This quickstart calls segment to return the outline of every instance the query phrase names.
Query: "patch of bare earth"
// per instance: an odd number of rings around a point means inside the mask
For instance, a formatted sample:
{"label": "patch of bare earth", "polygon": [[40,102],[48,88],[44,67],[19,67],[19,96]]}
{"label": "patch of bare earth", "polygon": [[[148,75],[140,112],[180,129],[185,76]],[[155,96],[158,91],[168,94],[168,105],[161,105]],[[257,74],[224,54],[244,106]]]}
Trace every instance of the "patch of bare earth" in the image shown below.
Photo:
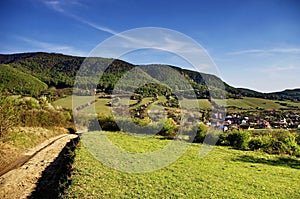
{"label": "patch of bare earth", "polygon": [[[42,142],[49,140],[49,139],[62,134],[66,134],[69,132],[66,128],[56,127],[51,129],[47,129],[39,127],[14,127],[8,135],[4,140],[0,140],[0,177],[9,170],[13,169],[12,168],[20,166],[23,162],[30,154],[30,150],[34,151],[39,147]],[[36,146],[34,148],[31,146]]]}
{"label": "patch of bare earth", "polygon": [[16,162],[20,161],[14,168],[0,177],[0,198],[4,199],[25,198],[29,197],[36,188],[38,181],[41,177],[43,172],[58,156],[62,150],[66,145],[69,141],[77,137],[77,135],[71,134],[63,134],[47,140],[36,147],[26,151],[19,156]]}

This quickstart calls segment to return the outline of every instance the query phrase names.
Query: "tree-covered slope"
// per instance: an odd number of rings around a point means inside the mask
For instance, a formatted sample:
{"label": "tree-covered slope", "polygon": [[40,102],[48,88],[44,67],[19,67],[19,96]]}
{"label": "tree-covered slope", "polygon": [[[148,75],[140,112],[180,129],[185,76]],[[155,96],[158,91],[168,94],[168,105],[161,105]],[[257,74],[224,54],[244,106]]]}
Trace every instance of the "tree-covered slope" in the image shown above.
{"label": "tree-covered slope", "polygon": [[16,69],[8,65],[4,64],[0,64],[0,85],[4,91],[11,93],[18,94],[24,94],[39,95],[42,91],[46,90],[48,86],[37,78],[29,74],[27,74]]}
{"label": "tree-covered slope", "polygon": [[276,92],[267,94],[269,95],[269,98],[279,100],[284,100],[286,99],[294,101],[300,101],[300,89],[288,89],[281,92]]}
{"label": "tree-covered slope", "polygon": [[[78,57],[67,56],[60,54],[36,53],[32,53],[28,54],[20,54],[20,58],[13,58],[16,60],[9,63],[12,66],[22,72],[33,75],[45,83],[49,86],[54,86],[60,88],[71,87],[73,84],[75,75],[81,64],[84,58]],[[9,58],[13,56],[7,57]]]}
{"label": "tree-covered slope", "polygon": [[[80,76],[89,77],[90,73],[96,77],[100,77],[97,87],[106,91],[111,91],[114,86],[125,73],[136,67],[136,65],[119,60],[116,60],[104,58],[85,58],[52,53],[45,53],[39,52],[37,53],[25,53],[6,55],[0,54],[0,64],[7,64],[21,72],[35,77],[49,86],[53,86],[57,88],[63,88],[72,87],[79,69],[80,69]],[[169,85],[174,84],[177,89],[185,89],[183,81],[188,81],[193,89],[198,98],[209,98],[213,92],[214,97],[223,97],[224,94],[231,98],[252,97],[281,100],[285,100],[300,101],[300,89],[288,90],[282,92],[268,93],[263,93],[243,88],[235,88],[225,83],[218,77],[214,75],[201,73],[173,66],[159,65],[148,65],[144,66],[138,66],[142,69],[138,75],[135,74],[138,80],[144,79],[148,81],[152,78]],[[171,68],[178,73],[173,72],[169,73],[167,68]],[[86,82],[81,82],[84,83],[89,84],[88,78],[86,78]],[[222,88],[226,88],[224,93]],[[104,74],[101,73],[105,70]]]}

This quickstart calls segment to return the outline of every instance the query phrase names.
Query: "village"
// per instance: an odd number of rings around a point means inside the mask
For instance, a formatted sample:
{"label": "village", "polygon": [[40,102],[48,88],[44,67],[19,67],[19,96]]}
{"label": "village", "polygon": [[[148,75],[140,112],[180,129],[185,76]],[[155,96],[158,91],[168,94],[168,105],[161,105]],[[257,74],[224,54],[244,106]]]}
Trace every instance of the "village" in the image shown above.
{"label": "village", "polygon": [[[227,114],[225,118],[222,123],[218,122],[207,122],[206,125],[209,126],[217,127],[221,128],[224,132],[229,130],[230,129],[246,129],[250,130],[257,129],[299,129],[300,127],[300,119],[299,115],[290,115],[286,118],[284,117],[281,119],[276,120],[258,119],[253,117],[245,116],[241,114],[233,113],[235,114]],[[216,113],[212,115],[212,120],[221,119],[220,114]]]}

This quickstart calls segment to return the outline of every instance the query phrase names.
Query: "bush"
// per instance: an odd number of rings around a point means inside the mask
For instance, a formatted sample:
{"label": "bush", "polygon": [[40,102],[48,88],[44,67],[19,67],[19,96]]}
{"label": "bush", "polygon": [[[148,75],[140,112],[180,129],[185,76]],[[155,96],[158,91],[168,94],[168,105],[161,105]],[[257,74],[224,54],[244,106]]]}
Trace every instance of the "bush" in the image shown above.
{"label": "bush", "polygon": [[[120,131],[120,129],[115,121],[114,117],[110,115],[109,116],[101,114],[101,115],[98,116],[98,121],[100,125],[102,130],[109,131]],[[99,130],[101,129],[97,129],[95,130]],[[93,121],[94,123],[96,122],[94,121]]]}
{"label": "bush", "polygon": [[248,145],[250,150],[259,150],[261,149],[266,151],[271,144],[272,140],[272,137],[268,135],[262,135],[254,137],[249,141]]}
{"label": "bush", "polygon": [[163,121],[157,122],[150,122],[152,121],[148,118],[140,119],[136,119],[136,118],[132,120],[129,118],[118,118],[117,120],[117,124],[119,124],[119,128],[123,131],[125,132],[143,135],[152,136],[158,134],[162,130],[164,125]]}
{"label": "bush", "polygon": [[136,118],[134,118],[133,121],[138,125],[142,127],[148,126],[151,122],[151,119],[148,117],[146,117],[142,119]]}
{"label": "bush", "polygon": [[300,148],[296,141],[296,139],[294,135],[292,133],[285,131],[286,132],[282,132],[278,135],[276,135],[279,143],[280,148],[279,149],[280,153],[286,153],[292,155],[300,155]]}
{"label": "bush", "polygon": [[197,131],[196,135],[194,139],[194,142],[199,143],[203,143],[203,142],[208,131],[208,127],[204,124],[200,123],[202,124],[197,125]]}
{"label": "bush", "polygon": [[99,131],[101,130],[100,125],[98,119],[94,118],[90,118],[92,119],[89,119],[88,124],[88,131]]}
{"label": "bush", "polygon": [[227,137],[228,137],[228,134],[222,131],[221,133],[220,131],[219,137],[217,143],[217,145],[227,146],[231,145],[230,144]]}
{"label": "bush", "polygon": [[172,118],[169,118],[165,120],[164,123],[162,130],[159,133],[159,135],[161,135],[167,138],[175,138],[176,136],[177,130],[178,132],[178,127],[176,123]]}
{"label": "bush", "polygon": [[249,142],[249,148],[252,150],[262,150],[265,152],[272,154],[286,154],[300,156],[300,147],[297,143],[295,135],[287,131],[272,131],[268,133],[270,134],[264,135],[256,135],[258,136],[252,138]]}
{"label": "bush", "polygon": [[298,131],[295,135],[296,141],[299,146],[300,144],[300,133]]}
{"label": "bush", "polygon": [[0,94],[0,138],[4,137],[9,131],[11,128],[12,127],[18,123],[18,115],[19,109],[18,109],[16,101]]}
{"label": "bush", "polygon": [[251,136],[249,132],[245,131],[238,130],[234,130],[228,134],[227,139],[230,145],[231,146],[235,147],[235,148],[244,150],[248,149],[248,144],[250,140]]}
{"label": "bush", "polygon": [[18,117],[20,117],[20,124],[18,124],[22,126],[33,127],[48,127],[61,126],[61,127],[70,125],[71,118],[72,118],[69,112],[64,111],[50,110],[42,110],[34,109],[32,110],[27,110],[22,112]]}
{"label": "bush", "polygon": [[211,129],[210,129],[205,137],[204,143],[209,145],[213,145],[217,144],[219,145],[222,140],[220,140],[220,138],[223,132],[221,130]]}

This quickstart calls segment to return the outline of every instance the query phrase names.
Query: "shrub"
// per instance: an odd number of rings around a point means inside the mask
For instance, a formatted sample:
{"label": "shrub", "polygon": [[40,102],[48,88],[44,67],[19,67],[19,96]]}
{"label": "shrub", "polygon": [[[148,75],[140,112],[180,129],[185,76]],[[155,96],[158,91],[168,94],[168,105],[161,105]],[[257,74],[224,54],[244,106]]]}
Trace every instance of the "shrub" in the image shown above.
{"label": "shrub", "polygon": [[219,145],[222,140],[220,140],[221,134],[222,136],[222,132],[221,130],[213,129],[209,129],[207,135],[206,134],[204,141],[202,141],[206,144],[213,145],[217,144]]}
{"label": "shrub", "polygon": [[161,135],[167,138],[175,138],[176,136],[177,130],[178,132],[178,127],[176,123],[172,118],[169,118],[165,120],[164,123],[163,127],[159,133],[159,135]]}
{"label": "shrub", "polygon": [[33,127],[45,127],[64,126],[68,126],[70,125],[71,117],[70,113],[65,111],[49,110],[40,110],[35,109],[31,110],[28,110],[24,111],[18,116],[20,119],[20,124],[18,124],[22,126]]}
{"label": "shrub", "polygon": [[249,142],[249,148],[252,150],[262,150],[265,152],[272,154],[286,154],[300,156],[300,147],[297,143],[295,135],[287,131],[272,131],[268,133],[270,134],[262,135],[256,135],[258,136],[252,138]]}
{"label": "shrub", "polygon": [[265,150],[269,147],[272,139],[270,136],[266,135],[260,135],[262,136],[257,136],[252,138],[249,142],[248,145],[250,150],[261,150],[259,149]]}
{"label": "shrub", "polygon": [[142,119],[136,118],[134,118],[133,121],[138,125],[142,127],[149,125],[151,123],[151,119],[148,117],[146,117]]}
{"label": "shrub", "polygon": [[[118,118],[117,120],[117,124],[118,124],[120,129],[125,132],[142,135],[145,136],[153,136],[157,134],[160,134],[163,129],[164,125],[165,127],[164,121],[154,122],[150,122],[152,121],[148,118],[142,119],[136,119],[136,118],[132,120],[127,118]],[[167,136],[167,133],[166,135],[163,136]]]}
{"label": "shrub", "polygon": [[298,131],[295,136],[296,141],[299,146],[300,144],[300,133]]}
{"label": "shrub", "polygon": [[18,123],[18,115],[19,109],[18,109],[16,101],[0,94],[0,138],[5,136],[8,133],[11,128],[12,127]]}
{"label": "shrub", "polygon": [[250,140],[251,136],[249,132],[245,131],[238,130],[234,130],[228,134],[227,139],[230,144],[230,146],[232,146],[238,149],[242,149],[243,150],[248,149],[248,144]]}
{"label": "shrub", "polygon": [[230,144],[227,137],[228,137],[228,134],[222,131],[221,133],[220,131],[219,137],[217,143],[217,145],[227,146],[231,145]]}
{"label": "shrub", "polygon": [[102,114],[98,116],[98,121],[100,125],[102,130],[109,131],[120,131],[120,129],[115,121],[114,117],[110,115],[109,116]]}
{"label": "shrub", "polygon": [[208,131],[208,127],[204,124],[200,123],[201,124],[197,125],[197,131],[196,135],[194,139],[194,142],[198,143],[202,143],[203,142]]}
{"label": "shrub", "polygon": [[94,118],[90,118],[92,119],[89,119],[88,124],[88,131],[97,131],[102,130],[100,128],[98,119]]}
{"label": "shrub", "polygon": [[281,135],[276,137],[278,137],[278,140],[281,144],[280,152],[283,153],[287,153],[291,155],[299,155],[300,149],[299,145],[297,144],[295,136],[291,133],[290,132],[287,132],[280,134]]}

